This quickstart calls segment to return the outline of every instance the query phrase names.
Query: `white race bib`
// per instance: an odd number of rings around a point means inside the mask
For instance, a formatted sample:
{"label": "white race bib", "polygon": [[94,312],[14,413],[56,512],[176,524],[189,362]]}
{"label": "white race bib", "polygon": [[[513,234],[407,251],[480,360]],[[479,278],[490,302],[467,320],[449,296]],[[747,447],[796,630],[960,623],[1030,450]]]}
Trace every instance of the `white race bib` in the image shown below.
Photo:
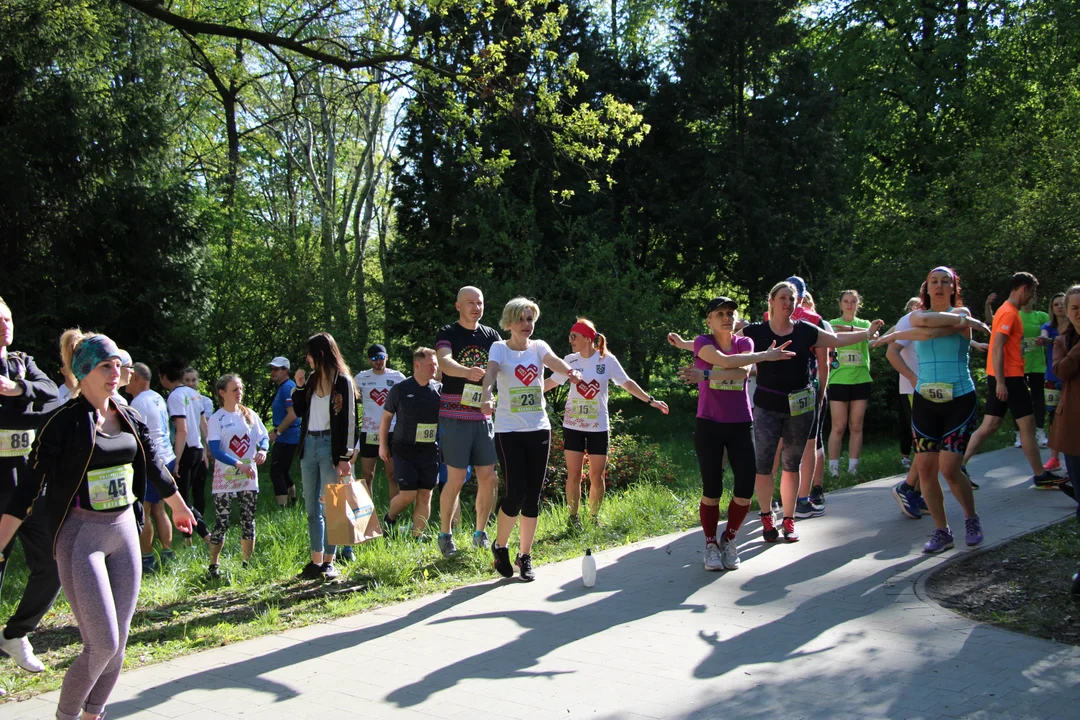
{"label": "white race bib", "polygon": [[598,419],[598,411],[599,405],[598,401],[581,398],[576,398],[571,401],[570,410],[570,416],[575,419],[596,422]]}
{"label": "white race bib", "polygon": [[953,383],[922,383],[919,388],[919,394],[926,399],[932,402],[939,403],[950,402],[953,398]]}
{"label": "white race bib", "polygon": [[1054,407],[1056,408],[1059,403],[1061,394],[1061,390],[1050,388],[1045,388],[1044,393],[1045,403],[1047,407]]}
{"label": "white race bib", "polygon": [[837,360],[841,367],[860,366],[863,364],[863,353],[859,350],[845,349],[838,350]]}
{"label": "white race bib", "polygon": [[480,408],[482,404],[483,388],[479,385],[467,383],[463,387],[460,404],[469,407]]}
{"label": "white race bib", "polygon": [[379,430],[369,431],[365,432],[365,444],[370,445],[379,445],[380,440],[379,437]]}
{"label": "white race bib", "polygon": [[29,455],[34,440],[36,436],[35,430],[27,429],[22,430],[0,430],[0,457],[25,457]]}
{"label": "white race bib", "polygon": [[1022,351],[1025,355],[1038,349],[1037,338],[1024,338],[1021,343]]}
{"label": "white race bib", "polygon": [[243,471],[244,467],[251,465],[253,460],[240,460],[234,467],[221,462],[215,462],[212,486],[212,492],[216,494],[231,492],[258,490],[258,476],[250,479]]}
{"label": "white race bib", "polygon": [[788,394],[790,416],[797,416],[814,411],[814,406],[815,394],[813,388],[808,387]]}
{"label": "white race bib", "polygon": [[438,423],[417,423],[416,430],[415,443],[435,443],[438,429]]}
{"label": "white race bib", "polygon": [[524,387],[514,387],[510,388],[511,413],[533,413],[542,411],[541,399],[541,391],[539,387],[531,386]]}
{"label": "white race bib", "polygon": [[127,464],[108,468],[92,470],[87,473],[90,502],[94,510],[108,510],[120,508],[133,504],[136,500],[132,487],[134,472],[132,464]]}
{"label": "white race bib", "polygon": [[[745,386],[745,378],[739,378],[737,379],[710,379],[709,384],[709,388],[713,390],[734,391],[742,391]],[[712,373],[722,372],[724,369],[717,366],[713,366]]]}

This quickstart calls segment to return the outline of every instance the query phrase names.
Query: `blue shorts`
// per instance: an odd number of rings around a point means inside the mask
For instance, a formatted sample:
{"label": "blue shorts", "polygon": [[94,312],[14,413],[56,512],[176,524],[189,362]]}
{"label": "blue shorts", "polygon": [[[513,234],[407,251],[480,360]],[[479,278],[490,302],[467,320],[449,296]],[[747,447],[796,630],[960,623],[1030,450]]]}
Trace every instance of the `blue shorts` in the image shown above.
{"label": "blue shorts", "polygon": [[[147,481],[143,501],[147,503],[158,503],[162,502],[162,499],[153,483]],[[175,459],[166,465],[167,469],[171,472],[175,472],[176,461]]]}

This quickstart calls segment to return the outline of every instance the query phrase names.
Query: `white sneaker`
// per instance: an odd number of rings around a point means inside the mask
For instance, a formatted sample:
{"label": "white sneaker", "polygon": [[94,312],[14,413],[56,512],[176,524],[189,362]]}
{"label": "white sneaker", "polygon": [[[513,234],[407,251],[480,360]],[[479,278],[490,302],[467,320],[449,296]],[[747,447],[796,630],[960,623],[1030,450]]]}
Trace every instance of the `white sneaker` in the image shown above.
{"label": "white sneaker", "polygon": [[740,565],[740,561],[735,540],[727,540],[721,536],[721,546],[720,550],[722,558],[723,566],[726,570],[737,570]]}
{"label": "white sneaker", "polygon": [[44,671],[45,667],[37,658],[30,643],[26,637],[8,639],[0,633],[0,649],[14,660],[16,664],[25,670],[32,673],[39,673]]}
{"label": "white sneaker", "polygon": [[1021,440],[1019,431],[1015,433],[1015,438],[1014,447],[1017,448],[1021,448],[1022,446]]}
{"label": "white sneaker", "polygon": [[706,547],[704,558],[704,566],[707,571],[720,571],[724,569],[724,564],[722,560],[720,551],[717,545],[713,543],[708,543]]}
{"label": "white sneaker", "polygon": [[1038,445],[1041,447],[1047,447],[1048,443],[1048,439],[1044,429],[1037,429],[1036,434]]}

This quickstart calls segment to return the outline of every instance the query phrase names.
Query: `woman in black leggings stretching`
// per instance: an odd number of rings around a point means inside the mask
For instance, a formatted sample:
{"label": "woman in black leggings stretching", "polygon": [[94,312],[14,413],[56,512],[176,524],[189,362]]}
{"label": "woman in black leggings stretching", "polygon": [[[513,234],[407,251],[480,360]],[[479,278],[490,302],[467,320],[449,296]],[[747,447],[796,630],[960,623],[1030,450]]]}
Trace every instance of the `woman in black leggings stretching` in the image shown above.
{"label": "woman in black leggings stretching", "polygon": [[[506,578],[513,575],[507,543],[520,514],[520,550],[515,563],[523,580],[534,580],[531,559],[531,549],[536,530],[540,499],[546,475],[551,433],[543,393],[544,379],[542,370],[546,367],[577,382],[582,374],[559,358],[544,341],[530,339],[541,311],[536,303],[522,296],[507,302],[499,326],[511,332],[510,340],[494,342],[490,348],[483,388],[482,411],[489,416],[494,411],[495,444],[505,483],[505,493],[499,503],[497,537],[492,546],[495,569]],[[493,385],[497,382],[499,394],[497,407],[492,400]]]}

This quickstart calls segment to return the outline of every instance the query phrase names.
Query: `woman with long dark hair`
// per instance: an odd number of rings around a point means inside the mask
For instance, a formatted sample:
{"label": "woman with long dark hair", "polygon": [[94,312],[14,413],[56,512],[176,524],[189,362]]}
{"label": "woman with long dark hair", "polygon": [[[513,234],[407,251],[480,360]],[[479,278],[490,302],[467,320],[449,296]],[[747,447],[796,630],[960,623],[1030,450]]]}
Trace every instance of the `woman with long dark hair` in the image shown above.
{"label": "woman with long dark hair", "polygon": [[326,542],[324,505],[322,495],[325,485],[350,481],[352,477],[352,457],[356,441],[356,394],[351,372],[343,359],[337,344],[330,334],[323,332],[311,336],[307,343],[307,361],[312,370],[310,378],[302,368],[297,370],[295,376],[296,388],[292,394],[294,412],[301,420],[299,447],[304,498],[307,515],[311,557],[300,576],[306,579],[333,579],[339,575],[333,564],[336,548]]}
{"label": "woman with long dark hair", "polygon": [[[1058,336],[1067,332],[1072,327],[1066,311],[1066,294],[1059,292],[1051,297],[1048,314],[1051,319],[1042,326],[1039,342],[1043,345],[1047,359],[1044,380],[1044,397],[1047,415],[1046,422],[1048,427],[1052,427],[1056,414],[1056,409],[1063,385],[1062,381],[1054,372],[1052,364],[1054,343]],[[1044,465],[1044,471],[1060,470],[1061,464],[1058,451],[1051,448],[1051,456]]]}

